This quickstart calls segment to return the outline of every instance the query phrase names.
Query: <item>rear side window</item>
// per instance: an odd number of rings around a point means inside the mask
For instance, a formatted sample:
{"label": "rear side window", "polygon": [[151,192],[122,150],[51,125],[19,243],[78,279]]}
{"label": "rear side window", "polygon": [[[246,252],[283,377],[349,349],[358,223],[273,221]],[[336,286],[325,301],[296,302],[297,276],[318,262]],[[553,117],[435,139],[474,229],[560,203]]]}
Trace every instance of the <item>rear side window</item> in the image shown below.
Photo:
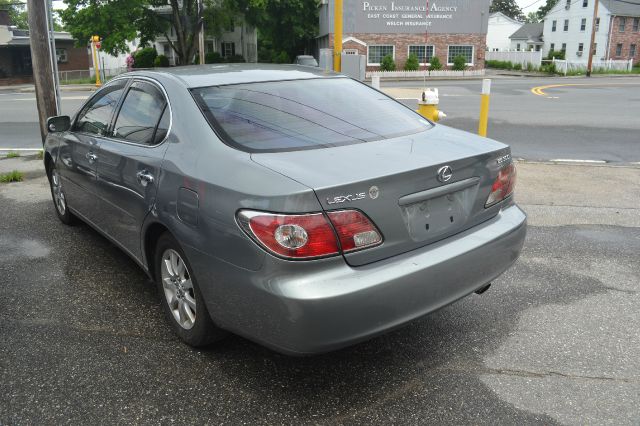
{"label": "rear side window", "polygon": [[211,124],[225,142],[242,150],[253,152],[269,152],[319,148],[366,142],[413,134],[427,130],[432,126],[416,113],[392,99],[362,84],[346,78],[331,78],[272,82],[222,86],[194,89],[194,96]]}
{"label": "rear side window", "polygon": [[119,80],[104,88],[92,98],[79,114],[74,127],[74,130],[86,133],[98,135],[102,136],[106,134],[109,125],[114,111],[126,85],[126,80]]}
{"label": "rear side window", "polygon": [[166,101],[164,96],[160,90],[153,85],[145,82],[136,81],[131,86],[126,95],[114,126],[113,137],[137,143],[148,145],[152,145],[156,143],[155,133],[166,106]]}

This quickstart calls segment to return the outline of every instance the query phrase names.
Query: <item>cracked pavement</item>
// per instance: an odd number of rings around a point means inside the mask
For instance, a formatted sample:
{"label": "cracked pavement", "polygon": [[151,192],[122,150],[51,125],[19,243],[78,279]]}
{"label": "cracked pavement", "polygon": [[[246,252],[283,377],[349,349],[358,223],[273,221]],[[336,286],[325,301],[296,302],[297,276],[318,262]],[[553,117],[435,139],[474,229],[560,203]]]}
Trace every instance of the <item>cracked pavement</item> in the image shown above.
{"label": "cracked pavement", "polygon": [[391,333],[341,351],[309,358],[289,358],[234,336],[207,350],[194,350],[179,342],[164,321],[154,288],[133,261],[85,224],[67,228],[56,219],[45,177],[0,186],[3,215],[0,224],[0,270],[3,278],[0,290],[0,424],[188,423],[193,424],[393,424],[638,424],[640,420],[640,201],[640,168],[580,166],[520,163],[516,200],[529,214],[530,228],[521,259],[481,296],[473,295]]}

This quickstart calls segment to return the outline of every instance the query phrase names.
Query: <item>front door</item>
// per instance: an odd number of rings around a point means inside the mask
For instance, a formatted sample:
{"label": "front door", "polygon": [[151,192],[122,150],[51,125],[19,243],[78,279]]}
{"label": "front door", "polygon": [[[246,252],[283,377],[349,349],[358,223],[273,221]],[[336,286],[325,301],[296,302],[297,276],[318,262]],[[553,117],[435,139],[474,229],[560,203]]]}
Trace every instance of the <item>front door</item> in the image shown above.
{"label": "front door", "polygon": [[68,204],[73,210],[92,222],[95,222],[98,215],[96,192],[96,177],[98,158],[98,151],[102,138],[106,133],[117,105],[126,85],[126,80],[119,80],[103,88],[87,102],[78,115],[71,129],[63,135],[57,167],[62,178]]}
{"label": "front door", "polygon": [[110,136],[101,141],[97,173],[98,179],[98,202],[101,213],[98,224],[101,229],[119,243],[136,258],[141,259],[140,233],[144,219],[155,203],[156,190],[161,171],[161,165],[167,145],[163,143],[169,129],[170,113],[168,104],[162,90],[151,81],[134,81],[128,89],[114,123]]}

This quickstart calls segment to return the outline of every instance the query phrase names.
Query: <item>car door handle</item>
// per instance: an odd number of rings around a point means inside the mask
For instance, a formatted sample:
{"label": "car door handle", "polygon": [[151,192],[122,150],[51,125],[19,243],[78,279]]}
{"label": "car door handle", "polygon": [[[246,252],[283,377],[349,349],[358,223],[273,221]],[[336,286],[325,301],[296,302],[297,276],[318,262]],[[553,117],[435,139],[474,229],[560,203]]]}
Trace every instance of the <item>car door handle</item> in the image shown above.
{"label": "car door handle", "polygon": [[149,184],[153,183],[154,179],[153,175],[146,170],[141,170],[143,171],[139,171],[136,175],[138,180],[143,187],[145,187]]}
{"label": "car door handle", "polygon": [[98,156],[92,152],[88,152],[86,155],[86,157],[89,163],[91,164],[95,163],[95,162],[98,158]]}

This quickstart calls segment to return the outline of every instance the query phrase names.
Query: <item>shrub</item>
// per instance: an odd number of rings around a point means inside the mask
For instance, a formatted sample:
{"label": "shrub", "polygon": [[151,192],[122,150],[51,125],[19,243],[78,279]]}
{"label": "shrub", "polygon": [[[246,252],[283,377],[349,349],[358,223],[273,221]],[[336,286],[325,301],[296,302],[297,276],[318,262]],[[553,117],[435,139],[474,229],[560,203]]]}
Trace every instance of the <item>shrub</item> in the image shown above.
{"label": "shrub", "polygon": [[[246,61],[242,55],[237,55],[237,54],[226,58],[226,62],[231,63],[242,63],[246,62]],[[288,59],[288,54],[287,56],[287,61]],[[284,63],[288,63],[288,60],[287,62]]]}
{"label": "shrub", "polygon": [[405,61],[404,70],[407,71],[415,71],[419,70],[419,61],[417,55],[413,54],[410,54],[406,62]]}
{"label": "shrub", "polygon": [[522,65],[520,63],[517,63],[513,64],[513,65],[512,69],[518,71],[522,70]]}
{"label": "shrub", "polygon": [[159,55],[155,58],[154,62],[154,66],[157,67],[169,67],[169,59],[164,55]]}
{"label": "shrub", "polygon": [[387,56],[383,57],[380,65],[380,71],[395,71],[396,69],[396,65],[391,55],[385,55]]}
{"label": "shrub", "polygon": [[565,59],[565,51],[560,51],[550,50],[546,58],[548,60],[556,59],[563,60]]}
{"label": "shrub", "polygon": [[530,62],[528,62],[527,61],[526,70],[530,72],[535,71],[536,71],[536,67]]}
{"label": "shrub", "polygon": [[453,65],[452,69],[458,71],[462,71],[466,69],[466,59],[463,55],[458,55],[453,58]]}
{"label": "shrub", "polygon": [[205,54],[205,62],[206,64],[219,63],[223,62],[224,60],[219,52],[209,52]]}
{"label": "shrub", "polygon": [[144,48],[134,52],[132,55],[134,59],[133,68],[153,68],[155,59],[158,55],[155,48]]}
{"label": "shrub", "polygon": [[272,58],[272,62],[280,64],[291,63],[291,61],[286,51],[282,51],[277,54],[275,54]]}
{"label": "shrub", "polygon": [[430,61],[430,63],[429,70],[434,71],[440,70],[442,69],[442,65],[438,57],[437,56],[433,56]]}

